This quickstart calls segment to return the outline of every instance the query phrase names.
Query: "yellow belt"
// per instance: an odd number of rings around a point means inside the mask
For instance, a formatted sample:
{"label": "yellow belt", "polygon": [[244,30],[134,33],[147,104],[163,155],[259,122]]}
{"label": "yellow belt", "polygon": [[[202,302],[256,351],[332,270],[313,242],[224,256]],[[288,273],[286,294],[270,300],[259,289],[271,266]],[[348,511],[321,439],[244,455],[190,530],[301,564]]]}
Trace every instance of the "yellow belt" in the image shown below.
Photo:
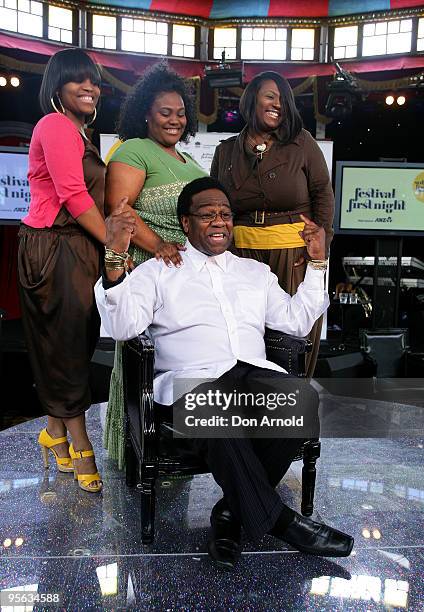
{"label": "yellow belt", "polygon": [[299,223],[272,225],[264,227],[251,227],[240,225],[234,227],[234,240],[236,248],[263,249],[295,248],[305,246],[305,243],[298,232],[304,230],[304,222],[297,222]]}

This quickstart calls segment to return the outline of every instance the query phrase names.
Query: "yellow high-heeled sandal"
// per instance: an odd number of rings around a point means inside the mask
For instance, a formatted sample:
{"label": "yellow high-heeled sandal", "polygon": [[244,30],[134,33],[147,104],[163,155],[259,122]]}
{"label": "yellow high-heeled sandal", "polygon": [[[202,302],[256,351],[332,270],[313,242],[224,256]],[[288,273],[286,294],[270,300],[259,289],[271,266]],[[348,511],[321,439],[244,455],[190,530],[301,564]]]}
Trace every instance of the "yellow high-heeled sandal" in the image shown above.
{"label": "yellow high-heeled sandal", "polygon": [[[74,467],[74,479],[77,480],[80,488],[86,491],[95,493],[101,491],[103,483],[101,479],[100,475],[98,471],[93,474],[79,474],[75,466]],[[94,457],[94,450],[79,451],[75,451],[71,443],[69,450],[72,460],[79,459],[86,457]],[[98,481],[99,485],[90,487],[89,485],[95,481]]]}
{"label": "yellow high-heeled sandal", "polygon": [[57,445],[68,441],[66,436],[58,438],[52,438],[45,427],[39,434],[38,442],[40,446],[42,454],[45,469],[49,469],[49,450],[52,452],[55,458],[58,471],[67,473],[74,471],[73,465],[71,457],[59,457],[53,447]]}

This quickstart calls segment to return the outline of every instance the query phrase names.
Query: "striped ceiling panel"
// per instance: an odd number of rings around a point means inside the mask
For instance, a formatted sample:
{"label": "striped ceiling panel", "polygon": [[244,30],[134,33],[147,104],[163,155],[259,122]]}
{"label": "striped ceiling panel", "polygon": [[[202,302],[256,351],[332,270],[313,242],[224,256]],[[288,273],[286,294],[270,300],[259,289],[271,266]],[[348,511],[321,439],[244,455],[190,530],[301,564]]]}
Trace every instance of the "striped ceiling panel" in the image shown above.
{"label": "striped ceiling panel", "polygon": [[95,4],[136,8],[161,12],[215,19],[226,19],[248,17],[321,17],[359,14],[377,11],[424,6],[424,0],[90,0],[89,4]]}

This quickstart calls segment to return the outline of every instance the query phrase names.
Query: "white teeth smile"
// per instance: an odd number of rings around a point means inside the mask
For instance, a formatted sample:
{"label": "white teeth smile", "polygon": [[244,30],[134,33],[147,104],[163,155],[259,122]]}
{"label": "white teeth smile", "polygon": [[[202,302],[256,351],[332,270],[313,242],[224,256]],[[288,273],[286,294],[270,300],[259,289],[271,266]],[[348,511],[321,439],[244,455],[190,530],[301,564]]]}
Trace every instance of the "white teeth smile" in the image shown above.
{"label": "white teeth smile", "polygon": [[90,96],[80,96],[80,98],[81,100],[86,102],[93,103],[93,98]]}
{"label": "white teeth smile", "polygon": [[266,111],[267,113],[268,114],[273,118],[277,119],[279,117],[279,113],[272,111]]}

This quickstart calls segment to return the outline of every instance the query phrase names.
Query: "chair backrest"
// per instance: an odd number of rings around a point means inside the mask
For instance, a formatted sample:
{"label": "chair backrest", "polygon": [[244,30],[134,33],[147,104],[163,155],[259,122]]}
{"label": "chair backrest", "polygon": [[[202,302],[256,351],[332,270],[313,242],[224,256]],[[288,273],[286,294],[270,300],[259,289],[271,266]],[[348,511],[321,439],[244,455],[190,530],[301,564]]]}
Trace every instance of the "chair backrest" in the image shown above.
{"label": "chair backrest", "polygon": [[284,333],[266,328],[264,338],[266,349],[266,355],[268,360],[273,362],[282,367],[291,375],[303,378],[306,374],[306,356],[312,349],[312,342],[306,338],[292,336]]}
{"label": "chair backrest", "polygon": [[153,387],[154,355],[154,347],[151,341],[145,335],[141,335],[123,344],[123,387],[127,437],[131,433],[132,443],[137,453],[144,460],[149,460],[152,451],[151,446],[144,444],[145,435],[154,430]]}
{"label": "chair backrest", "polygon": [[401,377],[405,375],[405,371],[406,355],[409,348],[408,339],[408,329],[398,328],[396,329],[360,330],[360,342],[362,351],[376,363],[376,374],[378,378],[388,378]]}

